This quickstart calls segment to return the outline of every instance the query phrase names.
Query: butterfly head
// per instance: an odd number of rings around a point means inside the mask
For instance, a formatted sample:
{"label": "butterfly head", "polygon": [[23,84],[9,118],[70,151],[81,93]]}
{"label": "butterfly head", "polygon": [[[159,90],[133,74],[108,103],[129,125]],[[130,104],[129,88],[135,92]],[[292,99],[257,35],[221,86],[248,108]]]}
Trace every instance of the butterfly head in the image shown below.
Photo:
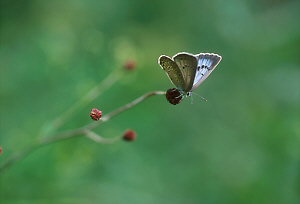
{"label": "butterfly head", "polygon": [[178,90],[183,97],[188,97],[192,95],[192,92],[190,91],[187,92],[178,88]]}

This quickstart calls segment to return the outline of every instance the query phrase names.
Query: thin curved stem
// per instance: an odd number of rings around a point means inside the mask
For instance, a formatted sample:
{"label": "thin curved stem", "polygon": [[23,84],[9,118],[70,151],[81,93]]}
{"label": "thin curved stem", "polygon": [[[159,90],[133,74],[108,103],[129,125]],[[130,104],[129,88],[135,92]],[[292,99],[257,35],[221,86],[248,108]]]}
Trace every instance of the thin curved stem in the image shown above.
{"label": "thin curved stem", "polygon": [[[123,72],[118,69],[117,69],[109,75],[99,84],[92,89],[84,96],[73,105],[60,115],[60,116],[53,120],[50,126],[51,128],[50,132],[54,132],[56,130],[66,122],[76,110],[80,109],[83,105],[87,104],[94,100],[96,98],[100,96],[103,92],[109,88],[114,84],[123,76],[124,72]],[[45,132],[41,134],[45,136],[45,134],[49,132],[49,129]]]}
{"label": "thin curved stem", "polygon": [[120,136],[112,138],[104,138],[94,132],[90,131],[87,131],[85,134],[86,137],[100,144],[113,144],[118,141],[122,139],[122,136]]}
{"label": "thin curved stem", "polygon": [[[105,116],[101,120],[82,127],[75,129],[62,132],[54,134],[52,137],[48,137],[43,140],[41,140],[35,144],[31,146],[26,148],[21,151],[14,154],[8,159],[0,165],[0,173],[35,150],[36,149],[42,146],[50,144],[67,139],[74,138],[74,137],[86,135],[88,133],[93,129],[103,123],[106,122],[115,116],[129,109],[143,101],[151,96],[156,95],[161,95],[165,94],[165,92],[159,91],[154,91],[146,94],[127,104],[109,113]],[[110,142],[105,141],[108,143]]]}
{"label": "thin curved stem", "polygon": [[87,129],[92,129],[98,126],[104,122],[106,122],[111,119],[111,118],[136,105],[144,100],[149,97],[155,95],[163,95],[166,93],[162,91],[153,91],[148,93],[125,105],[111,112],[106,115],[98,122],[92,123],[84,127]]}

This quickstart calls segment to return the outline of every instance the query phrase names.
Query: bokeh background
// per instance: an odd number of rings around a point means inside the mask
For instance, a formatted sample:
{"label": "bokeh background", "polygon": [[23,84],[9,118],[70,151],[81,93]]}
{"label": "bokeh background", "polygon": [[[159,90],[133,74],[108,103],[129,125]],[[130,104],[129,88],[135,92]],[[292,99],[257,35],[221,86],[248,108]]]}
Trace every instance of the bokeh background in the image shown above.
{"label": "bokeh background", "polygon": [[170,56],[183,51],[192,53],[209,52],[217,53],[224,58],[216,69],[195,92],[206,98],[206,103],[195,95],[193,105],[189,97],[176,106],[168,103],[163,95],[152,97],[97,128],[95,132],[104,137],[115,137],[128,128],[135,130],[138,136],[136,140],[130,143],[121,141],[112,145],[101,145],[83,137],[64,141],[40,148],[1,174],[0,189],[0,203],[137,203],[231,203],[279,203],[300,203],[300,57],[300,2],[295,0],[243,0],[223,1],[219,0],[201,1],[186,0],[180,1],[155,0],[151,1],[129,0],[103,1],[90,0],[84,1],[1,0],[1,41],[0,54],[1,76],[1,127],[0,146],[4,149],[0,158],[1,164],[14,153],[35,142],[50,122],[78,101],[90,90],[116,69],[121,69],[126,60],[133,59],[137,65],[136,69],[127,73],[97,99],[77,110],[59,131],[76,128],[91,123],[89,113],[92,108],[98,108],[105,114],[148,92],[173,88],[167,76],[156,62],[161,53]]}

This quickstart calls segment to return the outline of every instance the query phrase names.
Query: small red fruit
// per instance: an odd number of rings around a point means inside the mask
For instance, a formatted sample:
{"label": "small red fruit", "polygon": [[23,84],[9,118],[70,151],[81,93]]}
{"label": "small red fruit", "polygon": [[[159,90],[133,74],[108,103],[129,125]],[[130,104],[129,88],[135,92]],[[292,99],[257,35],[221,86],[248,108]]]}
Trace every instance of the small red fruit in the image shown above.
{"label": "small red fruit", "polygon": [[132,130],[126,130],[123,135],[123,139],[126,141],[131,141],[135,140],[136,136],[136,133]]}
{"label": "small red fruit", "polygon": [[125,70],[134,70],[136,67],[136,61],[132,59],[127,59],[129,60],[125,61],[124,65],[123,65]]}
{"label": "small red fruit", "polygon": [[103,113],[99,110],[95,108],[93,109],[92,110],[90,114],[91,118],[96,121],[97,121],[101,118],[102,114]]}

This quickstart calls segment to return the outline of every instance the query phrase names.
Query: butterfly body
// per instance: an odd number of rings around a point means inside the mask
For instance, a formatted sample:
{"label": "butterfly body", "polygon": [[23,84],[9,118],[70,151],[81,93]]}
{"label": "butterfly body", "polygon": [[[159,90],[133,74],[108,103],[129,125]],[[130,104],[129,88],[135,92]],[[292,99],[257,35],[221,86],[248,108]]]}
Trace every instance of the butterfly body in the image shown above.
{"label": "butterfly body", "polygon": [[195,55],[183,52],[174,55],[172,59],[170,57],[163,55],[160,56],[158,62],[159,64],[168,76],[171,82],[175,85],[182,95],[190,96],[192,91],[200,85],[209,75],[215,68],[221,60],[221,56],[216,54],[202,53]]}

